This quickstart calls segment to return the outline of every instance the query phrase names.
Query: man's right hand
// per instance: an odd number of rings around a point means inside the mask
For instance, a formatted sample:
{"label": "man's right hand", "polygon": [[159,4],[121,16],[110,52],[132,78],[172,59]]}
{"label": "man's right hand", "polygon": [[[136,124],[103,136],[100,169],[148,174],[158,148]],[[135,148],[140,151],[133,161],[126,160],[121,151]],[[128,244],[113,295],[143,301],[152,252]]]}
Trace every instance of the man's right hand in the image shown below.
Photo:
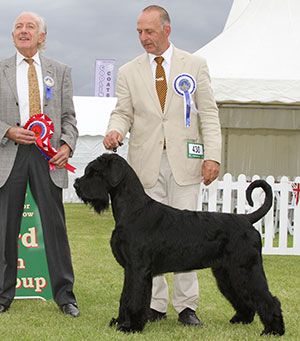
{"label": "man's right hand", "polygon": [[36,139],[37,139],[34,132],[23,128],[21,127],[12,127],[8,129],[5,135],[5,137],[14,141],[19,144],[29,145],[35,143]]}
{"label": "man's right hand", "polygon": [[119,142],[122,142],[123,139],[121,135],[116,131],[110,131],[105,137],[103,141],[103,144],[106,149],[110,149],[119,147]]}

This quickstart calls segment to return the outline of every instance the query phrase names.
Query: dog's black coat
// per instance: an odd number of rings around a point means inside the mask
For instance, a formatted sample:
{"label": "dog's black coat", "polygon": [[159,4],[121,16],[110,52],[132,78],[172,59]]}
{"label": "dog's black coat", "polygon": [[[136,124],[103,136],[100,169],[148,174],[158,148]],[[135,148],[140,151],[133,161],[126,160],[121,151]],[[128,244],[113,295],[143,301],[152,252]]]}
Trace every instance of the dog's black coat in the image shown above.
{"label": "dog's black coat", "polygon": [[90,204],[98,213],[108,208],[110,195],[114,218],[116,223],[111,240],[112,251],[116,259],[125,271],[124,285],[120,301],[119,316],[110,323],[117,324],[119,330],[126,332],[142,331],[146,323],[151,299],[152,279],[154,275],[170,272],[180,272],[211,267],[220,290],[236,311],[230,323],[252,323],[256,311],[264,326],[263,334],[284,335],[284,324],[279,300],[270,294],[263,268],[261,251],[262,247],[260,235],[252,225],[267,213],[272,205],[272,189],[264,180],[256,180],[247,188],[247,199],[252,206],[251,194],[254,188],[262,187],[266,193],[265,201],[262,207],[250,214],[232,214],[209,212],[199,212],[175,209],[155,201],[145,194],[143,187],[135,173],[125,160],[116,154],[103,154],[86,167],[84,176],[76,180],[74,185],[78,195],[86,204]]}

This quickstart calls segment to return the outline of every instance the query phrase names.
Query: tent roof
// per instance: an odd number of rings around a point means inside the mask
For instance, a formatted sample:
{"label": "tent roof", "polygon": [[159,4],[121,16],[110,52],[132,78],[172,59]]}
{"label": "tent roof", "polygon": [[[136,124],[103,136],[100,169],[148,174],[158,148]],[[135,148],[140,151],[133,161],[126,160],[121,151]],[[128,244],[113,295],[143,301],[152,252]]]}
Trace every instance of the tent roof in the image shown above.
{"label": "tent roof", "polygon": [[226,29],[234,23],[248,6],[251,0],[239,0],[233,2],[231,9],[226,22],[225,25],[224,30]]}
{"label": "tent roof", "polygon": [[300,0],[235,0],[224,30],[221,34],[195,53],[204,56],[207,60],[212,80],[212,85],[217,102],[235,101],[240,102],[260,102],[264,103],[273,102],[291,103],[300,102]]}

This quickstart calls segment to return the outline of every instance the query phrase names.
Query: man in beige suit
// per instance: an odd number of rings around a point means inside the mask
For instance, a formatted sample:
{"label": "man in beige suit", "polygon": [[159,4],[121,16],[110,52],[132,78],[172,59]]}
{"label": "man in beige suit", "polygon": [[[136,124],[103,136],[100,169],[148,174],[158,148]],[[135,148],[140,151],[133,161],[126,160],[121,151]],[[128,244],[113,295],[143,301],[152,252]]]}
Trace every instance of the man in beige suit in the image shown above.
{"label": "man in beige suit", "polygon": [[[39,209],[42,225],[52,291],[54,299],[63,312],[74,317],[78,316],[79,312],[73,291],[74,277],[65,223],[64,209],[62,201],[62,188],[67,187],[68,180],[67,171],[64,167],[75,147],[78,134],[73,101],[72,85],[70,68],[52,59],[47,58],[39,53],[44,49],[46,34],[46,27],[44,19],[33,13],[24,12],[15,21],[12,34],[17,53],[13,56],[0,62],[0,217],[0,313],[5,313],[9,308],[14,297],[16,284],[18,249],[17,241],[21,222],[27,185],[29,183],[31,191]],[[38,113],[44,113],[51,119],[54,125],[54,133],[51,140],[52,146],[57,149],[57,154],[49,161],[57,168],[50,172],[48,162],[42,155],[35,144],[36,138],[34,132],[23,128],[32,113],[32,107],[29,100],[30,86],[28,75],[29,65],[32,61],[37,75],[35,100],[41,103],[37,106]],[[51,89],[46,89],[47,81],[51,80]]]}
{"label": "man in beige suit", "polygon": [[[127,132],[130,132],[128,161],[134,169],[142,182],[147,194],[156,200],[180,209],[196,210],[200,180],[202,179],[207,186],[218,176],[221,151],[221,134],[217,108],[210,85],[210,78],[205,60],[178,49],[168,40],[171,31],[169,14],[160,6],[149,6],[143,10],[138,19],[137,28],[140,40],[146,52],[120,68],[117,83],[117,93],[118,101],[115,109],[111,114],[104,145],[107,149],[115,148],[122,141]],[[173,305],[179,315],[178,320],[185,325],[201,326],[201,322],[195,314],[199,300],[197,272],[174,273],[174,282]],[[169,300],[168,287],[165,278],[162,274],[154,278],[153,283],[151,306],[149,320],[155,321],[165,318]],[[167,90],[165,102],[161,104],[155,83],[167,80]],[[163,57],[164,76],[156,77],[157,62],[155,58],[159,56]]]}

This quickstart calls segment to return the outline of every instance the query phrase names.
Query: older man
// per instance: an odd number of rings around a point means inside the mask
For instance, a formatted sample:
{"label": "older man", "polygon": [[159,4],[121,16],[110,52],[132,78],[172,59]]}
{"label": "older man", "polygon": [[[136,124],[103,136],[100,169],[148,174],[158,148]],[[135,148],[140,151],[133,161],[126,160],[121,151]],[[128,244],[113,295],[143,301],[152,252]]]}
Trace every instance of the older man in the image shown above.
{"label": "older man", "polygon": [[[27,185],[29,183],[31,191],[39,209],[43,230],[44,239],[53,296],[63,313],[76,317],[79,313],[73,290],[74,278],[69,245],[66,231],[64,210],[62,200],[62,188],[67,186],[68,179],[65,167],[70,155],[74,150],[78,134],[73,103],[72,86],[71,76],[69,67],[56,61],[42,56],[40,52],[45,48],[46,28],[44,20],[39,16],[30,12],[24,12],[14,22],[12,37],[17,50],[16,55],[0,62],[0,217],[0,313],[6,312],[9,308],[15,294],[17,270],[18,247],[17,243]],[[50,172],[49,164],[35,144],[36,140],[35,132],[23,128],[31,116],[44,113],[54,122],[54,133],[51,140],[52,146],[57,149],[57,154],[48,161],[56,168]]]}
{"label": "older man", "polygon": [[[118,101],[115,109],[111,115],[106,136],[103,145],[108,149],[118,146],[118,142],[122,141],[127,132],[130,131],[128,160],[141,180],[146,191],[153,199],[177,208],[196,210],[199,187],[202,178],[206,186],[218,176],[221,153],[221,134],[217,107],[211,89],[207,65],[204,59],[178,49],[168,40],[171,30],[169,14],[160,6],[149,6],[143,10],[138,19],[137,26],[140,42],[147,52],[120,68],[117,85],[117,93]],[[202,326],[196,314],[198,299],[198,284],[196,272],[174,273],[174,283],[173,304],[179,315],[179,321],[185,325]],[[165,318],[169,299],[168,288],[164,275],[153,278],[153,283],[150,322]]]}

